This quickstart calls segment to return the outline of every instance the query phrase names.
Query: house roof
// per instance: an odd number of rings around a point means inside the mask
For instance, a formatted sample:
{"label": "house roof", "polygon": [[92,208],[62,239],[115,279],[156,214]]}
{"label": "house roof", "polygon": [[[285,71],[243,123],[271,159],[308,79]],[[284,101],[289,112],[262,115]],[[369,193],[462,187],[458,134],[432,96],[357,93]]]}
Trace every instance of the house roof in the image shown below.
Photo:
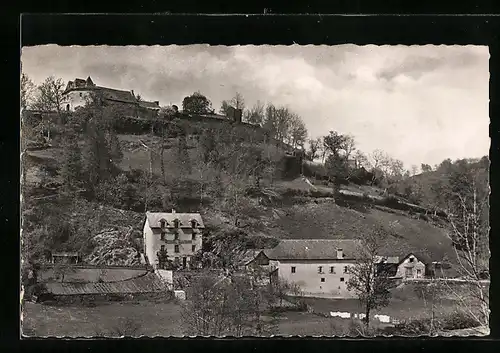
{"label": "house roof", "polygon": [[198,223],[198,228],[204,228],[204,224],[201,215],[198,213],[159,213],[146,212],[146,217],[148,224],[150,228],[160,228],[160,222],[163,218],[167,223],[167,228],[174,228],[174,220],[177,219],[180,221],[180,228],[191,228],[191,220],[196,220]]}
{"label": "house roof", "polygon": [[255,259],[263,250],[261,249],[257,250],[253,249],[242,252],[239,256],[239,258],[237,261],[239,265],[246,265]]}
{"label": "house roof", "polygon": [[358,248],[360,244],[359,240],[351,239],[337,239],[333,240],[329,239],[301,239],[299,240],[281,240],[279,244],[274,248],[269,250],[264,251],[265,255],[270,259],[275,260],[338,260],[337,255],[337,249],[342,249],[344,255],[343,259],[354,259]]}
{"label": "house roof", "polygon": [[110,100],[116,101],[136,104],[137,100],[134,96],[131,91],[127,91],[97,86],[96,89],[103,93],[104,98]]}
{"label": "house roof", "polygon": [[144,276],[124,281],[103,283],[96,282],[90,283],[62,283],[58,282],[50,283],[46,283],[47,291],[55,295],[67,295],[90,294],[119,294],[142,293],[148,293],[166,291],[166,286],[155,273],[149,273]]}
{"label": "house roof", "polygon": [[52,256],[70,257],[77,257],[79,255],[78,252],[52,252]]}
{"label": "house roof", "polygon": [[150,109],[160,109],[160,107],[158,103],[156,102],[143,101],[139,101],[139,105],[142,107]]}

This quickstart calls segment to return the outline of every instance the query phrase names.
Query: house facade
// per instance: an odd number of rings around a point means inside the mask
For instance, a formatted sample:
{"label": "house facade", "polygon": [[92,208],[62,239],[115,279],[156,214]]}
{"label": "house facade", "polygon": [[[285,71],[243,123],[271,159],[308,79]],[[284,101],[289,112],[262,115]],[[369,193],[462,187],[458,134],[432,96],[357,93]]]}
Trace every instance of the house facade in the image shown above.
{"label": "house facade", "polygon": [[356,298],[355,294],[347,289],[347,283],[350,277],[349,270],[356,262],[355,254],[360,242],[356,240],[324,240],[320,239],[312,240],[283,240],[274,248],[268,251],[264,251],[276,276],[299,286],[304,296],[334,298]]}
{"label": "house facade", "polygon": [[131,116],[148,118],[155,117],[158,113],[160,109],[159,101],[150,102],[139,99],[136,97],[133,90],[128,91],[109,88],[95,85],[90,76],[86,80],[77,78],[73,81],[69,81],[63,94],[67,100],[65,111],[74,111],[80,107],[83,107],[92,93],[99,93],[106,104],[116,106],[123,114]]}
{"label": "house facade", "polygon": [[425,278],[426,270],[426,265],[415,256],[414,254],[410,253],[399,262],[397,266],[397,270],[395,276],[400,278],[407,279],[414,279]]}
{"label": "house facade", "polygon": [[191,260],[195,253],[201,249],[202,245],[202,232],[205,227],[200,213],[176,213],[174,209],[169,213],[157,213],[147,212],[143,230],[144,248],[144,253],[149,263],[154,268],[158,268],[159,264],[159,258],[158,254],[166,252],[167,259],[184,268],[191,268]]}

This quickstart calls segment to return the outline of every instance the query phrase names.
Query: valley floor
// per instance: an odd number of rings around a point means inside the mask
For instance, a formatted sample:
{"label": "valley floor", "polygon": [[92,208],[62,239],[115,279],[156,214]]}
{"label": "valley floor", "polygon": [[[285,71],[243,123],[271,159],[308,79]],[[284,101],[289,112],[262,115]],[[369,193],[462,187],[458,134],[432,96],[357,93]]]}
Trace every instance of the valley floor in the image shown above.
{"label": "valley floor", "polygon": [[[28,302],[24,304],[23,319],[23,333],[28,336],[45,337],[95,337],[99,332],[108,334],[116,327],[118,322],[128,318],[133,319],[139,327],[138,334],[153,337],[183,336],[182,320],[180,306],[173,302],[137,301],[133,302],[117,302],[98,305],[93,307],[73,306],[52,306]],[[347,331],[351,320],[327,317],[313,313],[299,312],[285,312],[280,315],[278,327],[278,336],[332,336],[334,331],[337,335]],[[430,312],[423,301],[416,300],[406,301],[395,300],[390,306],[378,312],[401,320],[421,318],[430,316]],[[329,311],[346,311],[359,313],[363,311],[356,300],[333,300],[308,298],[308,303],[316,313],[329,315]],[[455,303],[449,301],[440,305],[439,314],[449,313],[454,309]]]}

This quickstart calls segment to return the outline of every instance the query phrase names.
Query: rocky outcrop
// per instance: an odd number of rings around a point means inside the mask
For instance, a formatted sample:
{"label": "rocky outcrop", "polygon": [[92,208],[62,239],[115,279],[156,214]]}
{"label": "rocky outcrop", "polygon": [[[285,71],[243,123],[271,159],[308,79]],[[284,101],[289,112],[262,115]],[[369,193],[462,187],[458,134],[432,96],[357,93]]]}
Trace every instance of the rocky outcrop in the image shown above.
{"label": "rocky outcrop", "polygon": [[94,265],[123,266],[127,266],[140,265],[140,254],[134,241],[132,228],[120,228],[116,229],[110,228],[102,231],[92,239],[94,246],[93,251],[89,254],[84,262]]}

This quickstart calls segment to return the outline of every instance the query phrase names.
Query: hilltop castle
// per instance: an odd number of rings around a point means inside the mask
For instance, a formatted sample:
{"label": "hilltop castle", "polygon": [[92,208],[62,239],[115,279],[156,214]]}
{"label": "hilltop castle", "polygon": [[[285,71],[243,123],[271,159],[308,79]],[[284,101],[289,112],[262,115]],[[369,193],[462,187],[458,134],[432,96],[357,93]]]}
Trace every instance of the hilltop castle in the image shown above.
{"label": "hilltop castle", "polygon": [[128,91],[109,88],[95,85],[90,76],[86,80],[77,78],[73,81],[69,81],[63,95],[69,98],[65,108],[68,111],[73,111],[85,105],[87,96],[93,92],[99,92],[107,104],[112,104],[120,107],[121,110],[127,114],[136,117],[155,117],[160,109],[159,101],[150,102],[140,99],[135,95],[133,90]]}

